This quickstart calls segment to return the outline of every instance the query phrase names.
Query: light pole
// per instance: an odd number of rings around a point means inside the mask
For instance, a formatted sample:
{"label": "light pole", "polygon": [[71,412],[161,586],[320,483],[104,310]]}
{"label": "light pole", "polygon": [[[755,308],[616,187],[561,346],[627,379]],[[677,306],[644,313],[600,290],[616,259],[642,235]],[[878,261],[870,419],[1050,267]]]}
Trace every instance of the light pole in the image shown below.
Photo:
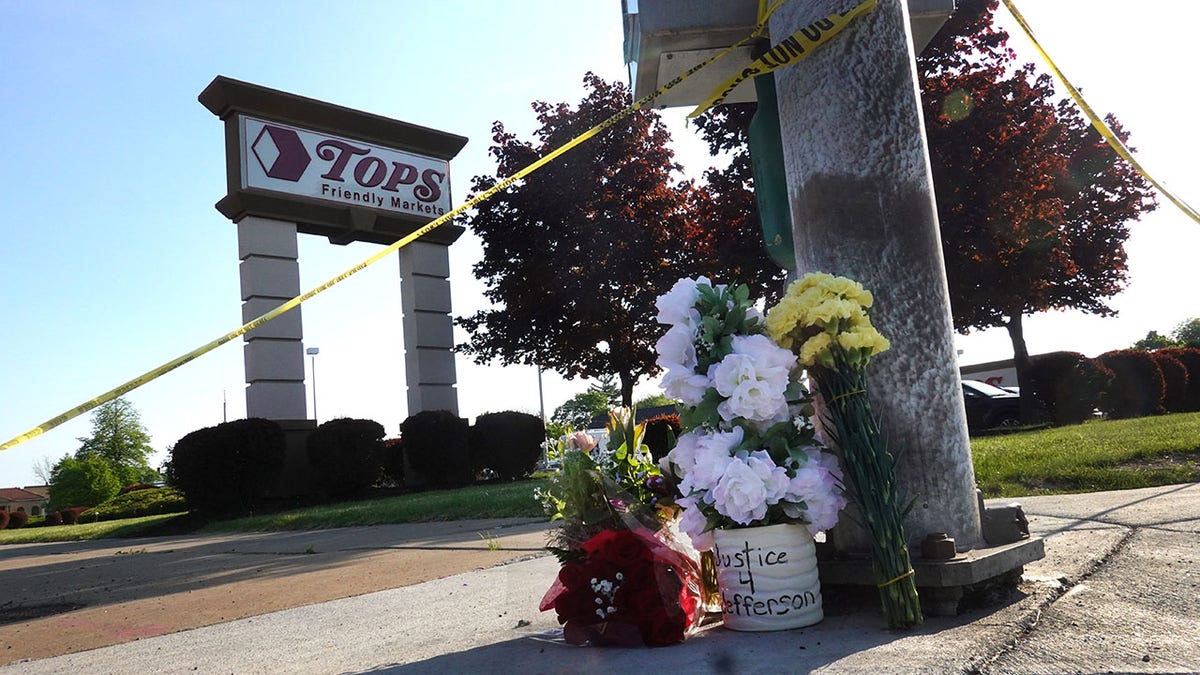
{"label": "light pole", "polygon": [[306,349],[306,354],[310,356],[312,377],[313,417],[314,421],[318,421],[317,412],[317,386],[315,370],[315,356],[319,354],[320,350],[316,347],[311,347]]}

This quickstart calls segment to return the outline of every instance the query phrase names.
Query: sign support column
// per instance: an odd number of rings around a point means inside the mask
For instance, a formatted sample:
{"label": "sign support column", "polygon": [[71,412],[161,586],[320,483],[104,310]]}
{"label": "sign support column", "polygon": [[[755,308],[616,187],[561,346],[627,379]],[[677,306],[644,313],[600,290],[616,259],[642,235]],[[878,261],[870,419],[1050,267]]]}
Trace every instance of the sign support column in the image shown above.
{"label": "sign support column", "polygon": [[[244,340],[247,417],[280,420],[304,420],[307,416],[305,395],[301,308],[297,307],[246,334]],[[300,294],[300,287],[296,224],[267,218],[248,216],[237,222],[243,322],[252,320]]]}

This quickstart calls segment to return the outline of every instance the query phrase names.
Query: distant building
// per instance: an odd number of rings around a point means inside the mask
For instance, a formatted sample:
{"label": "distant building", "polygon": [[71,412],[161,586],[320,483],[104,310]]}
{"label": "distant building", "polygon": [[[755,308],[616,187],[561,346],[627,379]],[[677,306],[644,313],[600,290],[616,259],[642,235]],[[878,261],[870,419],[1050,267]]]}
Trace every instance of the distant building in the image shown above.
{"label": "distant building", "polygon": [[996,387],[1017,387],[1017,374],[1013,358],[999,361],[970,365],[960,366],[960,374],[962,379],[979,380]]}
{"label": "distant building", "polygon": [[35,486],[28,488],[0,488],[0,511],[13,512],[24,512],[32,516],[40,516],[45,515],[48,502],[48,489],[43,486]]}

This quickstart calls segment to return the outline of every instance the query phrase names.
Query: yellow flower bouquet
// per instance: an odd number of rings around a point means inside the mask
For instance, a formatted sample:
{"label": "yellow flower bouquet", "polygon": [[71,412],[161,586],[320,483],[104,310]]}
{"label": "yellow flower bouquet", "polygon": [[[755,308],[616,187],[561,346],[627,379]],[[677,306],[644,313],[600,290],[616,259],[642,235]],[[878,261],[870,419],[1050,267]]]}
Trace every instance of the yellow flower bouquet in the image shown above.
{"label": "yellow flower bouquet", "polygon": [[896,484],[895,459],[885,446],[870,409],[865,369],[872,357],[890,348],[889,342],[871,323],[868,312],[874,301],[872,294],[853,279],[812,272],[790,285],[784,298],[767,312],[766,326],[769,337],[784,348],[792,350],[815,382],[825,404],[827,439],[840,449],[852,494],[872,541],[872,558],[885,615],[891,628],[907,628],[921,623],[923,619],[903,529],[903,520],[912,503],[903,506]]}

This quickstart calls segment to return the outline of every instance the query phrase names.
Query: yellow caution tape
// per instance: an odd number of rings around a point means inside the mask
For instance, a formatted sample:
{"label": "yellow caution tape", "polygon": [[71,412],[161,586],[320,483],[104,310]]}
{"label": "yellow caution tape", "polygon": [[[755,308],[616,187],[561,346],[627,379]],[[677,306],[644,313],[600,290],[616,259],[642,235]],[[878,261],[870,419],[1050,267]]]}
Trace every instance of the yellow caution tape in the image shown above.
{"label": "yellow caution tape", "polygon": [[291,310],[311,298],[384,258],[491,197],[638,110],[646,107],[656,98],[674,87],[698,71],[752,40],[764,34],[770,14],[782,4],[783,0],[779,0],[766,12],[750,35],[686,71],[647,96],[643,97],[617,113],[452,210],[432,221],[322,284],[284,303],[221,337],[139,376],[103,394],[83,403],[0,445],[0,451],[9,449],[38,436],[88,411],[135,389],[187,363]]}
{"label": "yellow caution tape", "polygon": [[[846,12],[833,14],[808,24],[777,44],[756,60],[716,88],[707,99],[695,108],[687,117],[692,118],[699,116],[712,107],[722,104],[738,85],[756,76],[768,73],[806,58],[811,52],[827,42],[839,33],[854,19],[875,9],[877,0],[866,0]],[[766,12],[768,16],[778,5]],[[760,27],[765,22],[760,18]]]}
{"label": "yellow caution tape", "polygon": [[1200,224],[1200,213],[1152,177],[1139,163],[1121,140],[1095,112],[1084,99],[1078,89],[1067,79],[1035,37],[1031,29],[1019,11],[1010,0],[1003,0],[1005,5],[1055,75],[1066,88],[1072,97],[1088,118],[1093,126],[1120,157],[1130,164],[1139,174],[1149,182],[1163,195],[1194,221]]}

